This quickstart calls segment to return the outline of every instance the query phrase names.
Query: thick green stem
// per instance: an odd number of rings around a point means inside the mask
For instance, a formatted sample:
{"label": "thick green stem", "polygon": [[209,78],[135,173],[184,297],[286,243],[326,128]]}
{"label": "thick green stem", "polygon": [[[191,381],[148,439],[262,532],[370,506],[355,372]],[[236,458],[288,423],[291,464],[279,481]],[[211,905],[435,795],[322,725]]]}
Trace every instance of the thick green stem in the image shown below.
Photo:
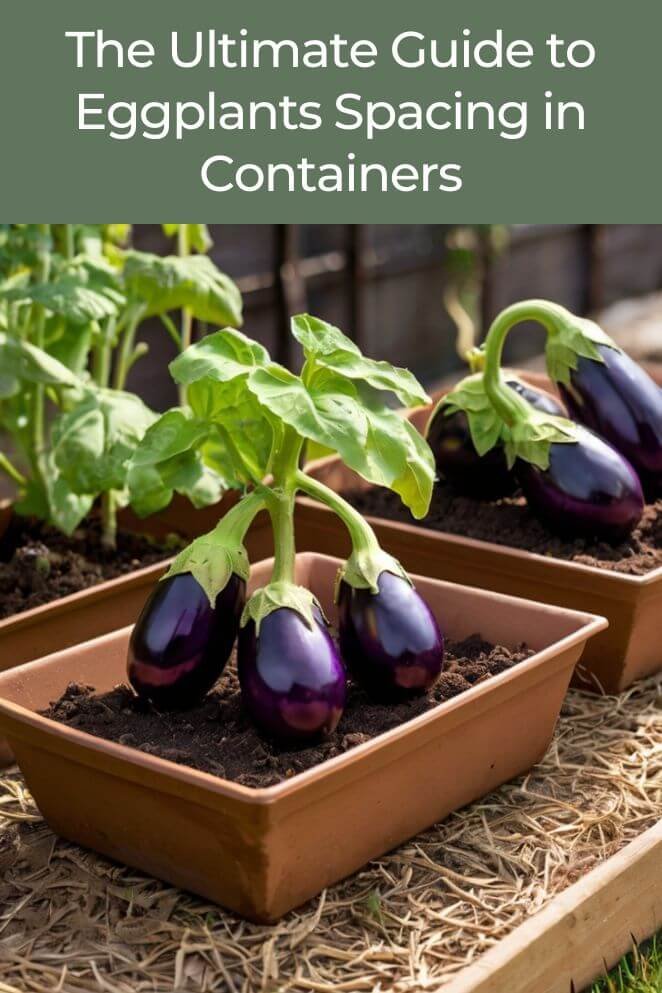
{"label": "thick green stem", "polygon": [[493,407],[505,423],[510,426],[529,418],[531,411],[530,405],[505,383],[501,375],[501,363],[504,344],[508,334],[515,325],[525,321],[535,321],[543,325],[548,334],[554,334],[557,329],[556,322],[561,312],[561,308],[546,301],[530,300],[512,305],[500,313],[491,325],[485,342],[484,383],[486,393]]}
{"label": "thick green stem", "polygon": [[294,582],[295,558],[296,552],[294,530],[294,504],[297,486],[298,465],[303,441],[293,429],[286,427],[272,464],[273,488],[267,491],[267,507],[273,525],[275,558],[272,582]]}
{"label": "thick green stem", "polygon": [[378,540],[373,529],[355,508],[330,488],[299,470],[296,477],[297,488],[311,497],[326,505],[342,520],[348,531],[355,551],[378,551],[380,548]]}
{"label": "thick green stem", "polygon": [[[181,314],[180,337],[180,350],[183,351],[188,348],[192,340],[192,326],[193,320],[191,311],[187,308],[183,306]],[[179,224],[178,233],[178,253],[181,258],[186,258],[190,253],[190,247],[188,235],[188,225],[184,224]],[[187,399],[187,387],[183,384],[179,384],[179,393],[180,405],[185,406]]]}
{"label": "thick green stem", "polygon": [[255,517],[266,505],[267,497],[264,490],[260,489],[248,494],[238,501],[220,520],[214,529],[215,533],[221,533],[233,542],[239,545],[243,543],[245,536]]}

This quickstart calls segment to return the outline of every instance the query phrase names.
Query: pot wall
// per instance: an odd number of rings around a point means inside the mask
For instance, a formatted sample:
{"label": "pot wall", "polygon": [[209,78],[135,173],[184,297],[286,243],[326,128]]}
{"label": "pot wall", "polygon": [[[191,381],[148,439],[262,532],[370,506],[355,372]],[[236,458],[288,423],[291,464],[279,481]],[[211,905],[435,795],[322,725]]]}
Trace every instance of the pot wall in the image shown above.
{"label": "pot wall", "polygon": [[[479,615],[483,637],[512,646],[525,639],[538,651],[535,656],[417,718],[323,764],[268,789],[249,789],[89,735],[42,718],[38,713],[72,681],[86,681],[103,691],[123,679],[129,628],[0,675],[0,728],[7,734],[25,778],[45,819],[60,835],[214,900],[253,920],[272,921],[346,875],[465,804],[529,768],[541,757],[549,742],[574,665],[586,639],[605,625],[602,619],[417,577],[416,582],[450,638],[462,638],[473,632]],[[297,558],[298,580],[312,588],[334,620],[332,591],[339,560],[304,553]],[[271,571],[270,561],[253,568],[252,585],[264,583]]]}

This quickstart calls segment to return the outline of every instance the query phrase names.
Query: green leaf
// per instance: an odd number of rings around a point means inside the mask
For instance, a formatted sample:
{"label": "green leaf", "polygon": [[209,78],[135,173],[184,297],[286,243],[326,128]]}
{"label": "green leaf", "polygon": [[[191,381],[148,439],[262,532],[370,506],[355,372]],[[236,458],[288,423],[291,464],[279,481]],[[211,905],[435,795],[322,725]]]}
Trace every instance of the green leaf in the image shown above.
{"label": "green leaf", "polygon": [[127,287],[133,297],[146,305],[146,316],[161,314],[174,309],[187,308],[198,319],[211,323],[237,326],[242,323],[242,306],[241,295],[236,285],[228,276],[221,272],[206,255],[198,255],[181,258],[174,256],[161,257],[147,253],[130,252],[126,255],[124,274]]}
{"label": "green leaf", "polygon": [[43,350],[18,339],[12,338],[0,332],[0,366],[3,376],[34,383],[67,387],[78,387],[82,385],[77,376],[55,358]]}
{"label": "green leaf", "polygon": [[86,325],[63,324],[56,336],[50,340],[47,346],[47,352],[78,376],[82,376],[86,373],[95,325],[91,322]]}
{"label": "green leaf", "polygon": [[554,331],[548,332],[545,350],[548,373],[553,381],[569,385],[571,373],[577,368],[579,358],[583,357],[601,363],[605,362],[598,349],[598,344],[621,351],[615,343],[594,321],[577,317],[563,308],[558,308],[558,315],[555,310]]}
{"label": "green leaf", "polygon": [[57,468],[75,493],[96,495],[114,489],[123,489],[126,485],[129,463],[146,431],[156,420],[156,416],[136,395],[114,390],[89,390],[74,408],[55,419],[52,431],[53,454]]}
{"label": "green leaf", "polygon": [[314,356],[316,364],[330,369],[352,380],[362,381],[377,389],[393,392],[406,407],[430,403],[430,398],[409,370],[392,366],[389,362],[370,359],[362,355],[357,345],[348,338],[337,328],[317,318],[305,314],[292,318],[292,334],[302,346],[307,356]]}
{"label": "green leaf", "polygon": [[269,363],[269,355],[266,349],[240,332],[229,327],[209,335],[192,346],[170,363],[169,369],[176,383],[187,386],[206,378],[222,383],[227,383],[239,377],[245,377],[256,367]]}
{"label": "green leaf", "polygon": [[297,431],[300,435],[337,452],[346,464],[370,482],[388,487],[398,494],[416,517],[424,516],[429,506],[434,478],[434,458],[426,442],[410,423],[388,408],[374,391],[367,390],[360,398],[355,384],[329,369],[321,369],[314,375],[307,389],[301,379],[273,362],[269,367],[255,370],[248,379],[248,386],[263,406]]}
{"label": "green leaf", "polygon": [[123,297],[112,288],[96,288],[81,279],[79,274],[68,274],[50,283],[36,284],[28,287],[23,291],[19,290],[13,291],[8,295],[8,299],[26,299],[41,305],[52,313],[57,314],[76,324],[86,324],[94,320],[99,320],[116,315],[123,302]]}
{"label": "green leaf", "polygon": [[336,327],[316,317],[306,314],[300,314],[291,319],[291,330],[294,337],[302,346],[306,355],[313,355],[319,357],[341,351],[360,356],[360,350],[355,343]]}
{"label": "green leaf", "polygon": [[197,507],[207,506],[219,501],[223,493],[233,482],[204,462],[203,447],[214,428],[211,424],[198,420],[189,409],[174,409],[161,416],[146,432],[132,459],[127,478],[131,505],[139,516],[144,516],[168,505],[175,491],[184,495]]}

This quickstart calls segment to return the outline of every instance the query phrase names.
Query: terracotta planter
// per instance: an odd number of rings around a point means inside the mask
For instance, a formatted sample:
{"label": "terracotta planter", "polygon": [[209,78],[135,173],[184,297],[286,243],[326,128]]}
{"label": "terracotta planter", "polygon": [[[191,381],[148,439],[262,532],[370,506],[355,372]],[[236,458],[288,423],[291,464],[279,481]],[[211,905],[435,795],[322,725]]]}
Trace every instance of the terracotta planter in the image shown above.
{"label": "terracotta planter", "polygon": [[[609,629],[588,644],[575,678],[578,685],[591,689],[600,687],[611,694],[620,692],[636,680],[652,674],[662,667],[662,649],[659,643],[659,619],[662,612],[662,566],[643,576],[631,576],[423,527],[367,516],[385,549],[396,556],[408,570],[451,581],[569,608],[583,610],[608,617]],[[345,530],[335,515],[315,502],[302,497],[297,512],[299,548],[346,556],[351,548]],[[334,456],[309,464],[306,471],[338,492],[370,489],[369,485]],[[519,374],[531,384],[553,392],[551,381],[540,374]],[[426,426],[430,408],[420,408],[407,415],[421,431]],[[441,391],[434,396],[435,403],[445,391]]]}
{"label": "terracotta planter", "polygon": [[[0,675],[0,729],[5,733],[45,820],[62,836],[220,903],[255,921],[271,921],[448,814],[532,766],[547,749],[571,674],[587,639],[607,626],[604,619],[419,577],[415,581],[451,638],[459,639],[479,629],[486,639],[512,646],[524,639],[537,652],[533,657],[405,724],[276,786],[250,789],[87,734],[38,715],[71,681],[84,681],[104,692],[124,678],[128,627]],[[339,559],[302,553],[297,558],[298,579],[314,590],[333,620],[332,590]],[[262,562],[252,570],[251,586],[262,585],[270,574],[272,562]]]}
{"label": "terracotta planter", "polygon": [[[111,580],[0,621],[0,672],[52,652],[60,650],[134,622],[151,588],[168,566],[169,559]],[[221,516],[235,501],[235,494],[229,494],[220,504],[201,510],[195,510],[188,501],[177,497],[164,512],[142,521],[128,513],[123,513],[120,523],[122,527],[162,539],[171,531],[192,538],[211,529]],[[266,515],[259,515],[247,539],[248,550],[253,559],[259,559],[272,554],[271,532]],[[11,507],[5,504],[0,510],[0,536],[8,525],[11,515]],[[9,763],[13,757],[0,737],[0,767]]]}

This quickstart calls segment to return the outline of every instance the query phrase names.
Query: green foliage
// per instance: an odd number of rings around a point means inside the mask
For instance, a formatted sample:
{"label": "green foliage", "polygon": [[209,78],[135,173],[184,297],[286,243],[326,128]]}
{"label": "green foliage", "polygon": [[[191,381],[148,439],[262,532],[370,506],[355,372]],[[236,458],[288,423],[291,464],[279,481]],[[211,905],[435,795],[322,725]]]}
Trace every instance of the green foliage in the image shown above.
{"label": "green foliage", "polygon": [[[0,467],[19,488],[17,509],[44,518],[70,533],[98,498],[109,497],[111,523],[116,509],[130,499],[139,513],[149,513],[166,505],[175,491],[186,494],[197,506],[215,501],[230,482],[223,472],[219,438],[199,437],[197,450],[190,450],[190,437],[181,452],[162,452],[158,457],[133,466],[132,460],[140,440],[158,417],[124,388],[129,370],[148,348],[135,340],[141,320],[159,315],[179,339],[167,311],[185,307],[193,316],[212,323],[237,324],[241,322],[241,299],[237,286],[204,255],[183,258],[158,256],[125,248],[132,230],[128,224],[64,225],[0,225],[0,430],[9,436],[21,462],[20,470],[3,453]],[[175,226],[185,230],[189,248],[203,253],[212,245],[205,225]]]}
{"label": "green foliage", "polygon": [[235,464],[235,476],[247,475],[257,482],[269,471],[273,456],[285,429],[293,429],[298,436],[338,453],[346,464],[371,482],[394,489],[417,518],[427,513],[434,479],[434,461],[428,446],[411,424],[388,406],[382,395],[386,389],[402,401],[424,402],[428,398],[410,372],[363,357],[357,346],[334,327],[307,314],[293,318],[292,333],[303,346],[307,358],[300,376],[271,361],[266,350],[239,332],[227,328],[192,346],[169,366],[176,381],[189,387],[188,399],[196,415],[221,430]]}
{"label": "green foliage", "polygon": [[125,259],[124,274],[128,295],[144,303],[146,316],[161,314],[171,310],[187,308],[195,318],[213,324],[228,324],[234,326],[241,324],[242,318],[241,296],[235,283],[218,269],[208,257],[200,255],[181,258],[176,256],[162,257],[146,253],[130,252]]}
{"label": "green foliage", "polygon": [[659,935],[643,946],[624,957],[616,968],[607,976],[595,983],[591,989],[591,993],[660,993],[662,989],[662,937]]}

